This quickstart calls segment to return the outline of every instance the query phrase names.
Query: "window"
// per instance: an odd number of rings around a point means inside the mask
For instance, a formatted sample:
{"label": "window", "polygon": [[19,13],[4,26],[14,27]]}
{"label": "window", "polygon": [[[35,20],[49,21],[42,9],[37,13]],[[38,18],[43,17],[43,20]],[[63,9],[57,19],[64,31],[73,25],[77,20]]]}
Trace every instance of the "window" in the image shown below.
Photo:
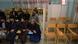
{"label": "window", "polygon": [[66,0],[62,0],[62,5],[65,5],[66,4]]}
{"label": "window", "polygon": [[60,4],[61,2],[61,0],[49,0],[49,3],[52,4]]}
{"label": "window", "polygon": [[49,0],[49,4],[60,4],[65,5],[66,4],[66,0]]}

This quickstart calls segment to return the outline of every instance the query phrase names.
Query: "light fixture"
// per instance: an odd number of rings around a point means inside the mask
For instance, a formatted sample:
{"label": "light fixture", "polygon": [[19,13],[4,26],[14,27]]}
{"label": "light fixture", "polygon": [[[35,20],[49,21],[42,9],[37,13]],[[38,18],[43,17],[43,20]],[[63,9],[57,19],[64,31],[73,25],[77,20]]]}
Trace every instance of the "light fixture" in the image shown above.
{"label": "light fixture", "polygon": [[62,5],[65,5],[66,4],[66,0],[62,0]]}

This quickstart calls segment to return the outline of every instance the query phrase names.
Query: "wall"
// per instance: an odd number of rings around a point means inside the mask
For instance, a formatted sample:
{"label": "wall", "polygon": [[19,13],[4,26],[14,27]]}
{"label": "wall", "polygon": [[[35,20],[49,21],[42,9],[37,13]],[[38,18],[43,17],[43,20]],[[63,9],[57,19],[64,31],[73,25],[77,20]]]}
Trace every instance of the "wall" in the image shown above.
{"label": "wall", "polygon": [[6,8],[13,7],[13,5],[11,1],[12,0],[0,0],[0,7],[1,9]]}
{"label": "wall", "polygon": [[34,7],[43,8],[43,6],[44,4],[47,8],[48,0],[0,0],[0,8],[5,8],[14,7],[18,7],[16,6],[23,8],[33,8]]}

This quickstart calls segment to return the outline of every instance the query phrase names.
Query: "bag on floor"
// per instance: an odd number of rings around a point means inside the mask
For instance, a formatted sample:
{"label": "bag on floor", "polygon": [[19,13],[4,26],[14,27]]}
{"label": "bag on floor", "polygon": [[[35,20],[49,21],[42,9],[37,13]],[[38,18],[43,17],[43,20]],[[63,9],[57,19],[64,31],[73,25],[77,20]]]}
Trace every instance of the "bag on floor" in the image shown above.
{"label": "bag on floor", "polygon": [[33,34],[29,36],[31,37],[30,38],[31,42],[39,42],[41,39],[41,35]]}
{"label": "bag on floor", "polygon": [[6,40],[10,40],[15,39],[16,34],[12,32],[9,32],[6,37]]}
{"label": "bag on floor", "polygon": [[1,39],[5,39],[6,37],[6,36],[5,32],[1,31],[0,32],[0,37]]}

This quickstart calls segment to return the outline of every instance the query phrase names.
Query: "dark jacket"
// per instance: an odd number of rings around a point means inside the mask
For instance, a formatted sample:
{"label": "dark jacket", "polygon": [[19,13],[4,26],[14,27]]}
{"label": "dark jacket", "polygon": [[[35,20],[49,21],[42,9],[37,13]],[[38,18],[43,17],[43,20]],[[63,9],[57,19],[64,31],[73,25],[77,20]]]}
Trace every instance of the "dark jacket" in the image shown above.
{"label": "dark jacket", "polygon": [[6,22],[5,25],[6,28],[9,32],[10,28],[10,22]]}
{"label": "dark jacket", "polygon": [[15,22],[10,22],[10,29],[17,29],[17,23]]}
{"label": "dark jacket", "polygon": [[23,11],[18,11],[16,17],[16,19],[21,20],[22,16],[24,15]]}
{"label": "dark jacket", "polygon": [[[15,38],[16,34],[16,32],[15,34],[17,26],[15,22],[9,22],[11,23],[6,23],[6,27],[9,28],[9,32],[6,37],[7,41],[8,40],[13,42],[10,44],[14,43]],[[14,32],[11,32],[11,29],[14,29]]]}
{"label": "dark jacket", "polygon": [[20,22],[20,29],[28,29],[29,27],[29,22]]}
{"label": "dark jacket", "polygon": [[23,18],[26,20],[29,20],[30,18],[30,14],[28,13],[25,14],[25,12],[22,17]]}
{"label": "dark jacket", "polygon": [[10,14],[10,18],[12,18],[16,19],[17,16],[15,15],[19,14],[15,11],[11,11]]}
{"label": "dark jacket", "polygon": [[2,28],[2,22],[0,22],[0,28]]}
{"label": "dark jacket", "polygon": [[35,33],[41,35],[40,25],[38,24],[31,25],[33,24],[30,25],[30,29],[31,31],[35,30],[37,32]]}
{"label": "dark jacket", "polygon": [[0,19],[6,19],[5,13],[4,12],[0,10]]}

